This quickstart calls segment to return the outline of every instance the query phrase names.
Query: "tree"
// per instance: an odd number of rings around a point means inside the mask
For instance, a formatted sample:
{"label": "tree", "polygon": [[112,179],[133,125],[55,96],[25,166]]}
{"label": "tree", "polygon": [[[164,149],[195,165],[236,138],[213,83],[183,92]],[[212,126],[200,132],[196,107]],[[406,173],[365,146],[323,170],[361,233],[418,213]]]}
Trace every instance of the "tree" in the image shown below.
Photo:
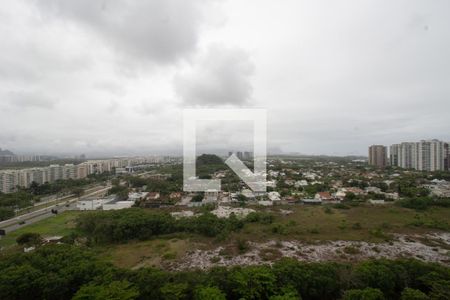
{"label": "tree", "polygon": [[200,202],[202,201],[204,197],[204,193],[198,193],[192,197],[191,202]]}
{"label": "tree", "polygon": [[163,286],[162,286],[160,290],[164,300],[177,300],[186,299],[188,294],[188,285],[185,283],[168,283]]}
{"label": "tree", "polygon": [[85,192],[83,188],[76,188],[72,190],[71,193],[75,195],[75,197],[76,197],[80,198],[84,193]]}
{"label": "tree", "polygon": [[14,211],[11,209],[0,207],[0,221],[1,221],[14,217]]}
{"label": "tree", "polygon": [[36,233],[24,233],[19,236],[16,239],[17,244],[21,245],[25,245],[29,246],[34,245],[39,245],[41,244],[43,240],[40,234]]}
{"label": "tree", "polygon": [[294,288],[289,286],[290,287],[285,287],[281,289],[280,293],[278,295],[272,296],[268,299],[271,300],[301,300],[302,298]]}
{"label": "tree", "polygon": [[355,268],[353,276],[356,284],[358,288],[369,287],[376,288],[382,291],[385,295],[390,296],[395,295],[395,291],[398,284],[396,280],[398,276],[396,276],[396,271],[397,271],[401,274],[400,270],[396,270],[394,264],[387,262],[389,261],[381,260],[379,261],[370,261],[364,262],[360,264]]}
{"label": "tree", "polygon": [[430,299],[428,296],[421,291],[419,290],[409,288],[405,288],[402,293],[400,299],[403,300],[426,300]]}
{"label": "tree", "polygon": [[274,294],[276,283],[276,277],[269,267],[263,266],[252,266],[250,267],[234,269],[230,275],[230,283],[232,287],[232,292],[238,296],[238,298],[243,298],[247,300],[258,299],[267,299],[269,296]]}
{"label": "tree", "polygon": [[72,299],[77,300],[101,300],[105,299],[114,300],[130,300],[135,299],[139,296],[139,292],[137,288],[132,285],[127,281],[114,281],[110,283],[103,285],[99,285],[91,284],[82,286],[74,296]]}
{"label": "tree", "polygon": [[204,286],[197,288],[194,294],[194,300],[226,300],[226,296],[225,295],[219,288],[215,287],[202,287]]}
{"label": "tree", "polygon": [[356,199],[356,195],[352,192],[350,192],[345,195],[345,200],[348,201],[352,201]]}
{"label": "tree", "polygon": [[450,279],[446,280],[438,280],[432,284],[432,289],[430,294],[430,298],[434,300],[434,299],[439,300],[444,300],[450,299]]}
{"label": "tree", "polygon": [[364,288],[366,289],[361,289],[349,290],[345,292],[343,297],[342,300],[383,300],[385,299],[383,294],[379,289],[369,288]]}

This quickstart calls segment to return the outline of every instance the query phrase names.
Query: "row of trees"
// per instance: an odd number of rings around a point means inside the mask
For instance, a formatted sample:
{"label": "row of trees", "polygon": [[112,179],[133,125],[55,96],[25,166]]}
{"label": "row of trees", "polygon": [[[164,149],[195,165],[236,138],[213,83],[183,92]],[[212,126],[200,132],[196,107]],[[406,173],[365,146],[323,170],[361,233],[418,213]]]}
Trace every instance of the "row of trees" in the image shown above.
{"label": "row of trees", "polygon": [[116,268],[96,257],[95,253],[78,247],[66,245],[51,245],[42,247],[32,253],[9,256],[0,259],[0,299],[175,299],[215,300],[234,299],[268,299],[272,300],[315,299],[373,300],[392,299],[410,300],[419,299],[450,299],[450,269],[441,265],[426,263],[415,260],[374,260],[362,262],[355,265],[329,262],[321,263],[304,263],[289,259],[284,259],[275,263],[271,266],[255,266],[224,268],[214,268],[208,271],[165,272],[161,270],[146,268],[131,271]]}
{"label": "row of trees", "polygon": [[267,213],[255,213],[251,214],[245,219],[239,219],[233,215],[226,219],[218,217],[208,212],[206,212],[197,217],[176,219],[167,213],[161,212],[151,212],[136,208],[131,208],[118,211],[111,211],[87,212],[79,216],[77,220],[77,227],[81,233],[87,236],[93,243],[113,243],[122,242],[135,239],[146,240],[158,235],[180,232],[196,233],[211,237],[215,237],[221,235],[226,236],[227,233],[239,230],[243,227],[246,222],[262,222],[266,223],[274,218],[266,217]]}

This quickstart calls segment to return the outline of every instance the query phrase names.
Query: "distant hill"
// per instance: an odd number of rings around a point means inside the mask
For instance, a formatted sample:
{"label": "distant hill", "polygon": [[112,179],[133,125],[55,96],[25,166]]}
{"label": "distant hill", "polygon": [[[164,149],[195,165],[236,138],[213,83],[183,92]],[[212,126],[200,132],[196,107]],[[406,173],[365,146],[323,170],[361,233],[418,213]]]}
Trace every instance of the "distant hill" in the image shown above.
{"label": "distant hill", "polygon": [[0,156],[10,156],[14,155],[14,153],[10,151],[5,149],[6,150],[2,150],[2,148],[0,148]]}
{"label": "distant hill", "polygon": [[216,155],[212,154],[203,154],[198,157],[197,158],[197,165],[223,165],[224,163],[222,159]]}

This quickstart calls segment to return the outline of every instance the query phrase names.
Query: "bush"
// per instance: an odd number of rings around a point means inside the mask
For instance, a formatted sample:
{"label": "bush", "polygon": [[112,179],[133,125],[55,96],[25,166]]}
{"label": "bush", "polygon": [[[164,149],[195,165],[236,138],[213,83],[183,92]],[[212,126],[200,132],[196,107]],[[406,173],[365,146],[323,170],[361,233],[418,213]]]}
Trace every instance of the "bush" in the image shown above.
{"label": "bush", "polygon": [[75,299],[174,299],[249,299],[263,299],[280,300],[305,299],[316,300],[327,299],[368,300],[391,299],[411,300],[434,299],[450,299],[450,268],[442,265],[422,262],[417,260],[373,260],[352,264],[331,262],[307,263],[285,258],[275,262],[272,266],[239,266],[227,268],[218,267],[205,271],[195,271],[171,272],[148,268],[142,268],[135,270],[123,270],[107,264],[96,252],[70,245],[51,245],[42,247],[31,253],[20,253],[13,255],[1,255],[0,260],[0,299],[71,299],[75,294]]}
{"label": "bush", "polygon": [[6,220],[10,218],[14,217],[15,214],[13,210],[12,209],[0,207],[0,221]]}
{"label": "bush", "polygon": [[198,288],[197,288],[194,294],[194,300],[226,300],[226,296],[225,295],[219,288],[215,287],[200,287]]}
{"label": "bush", "polygon": [[187,232],[192,233],[196,233],[210,237],[214,237],[221,236],[223,239],[227,233],[240,230],[244,225],[244,221],[237,219],[236,216],[230,216],[228,219],[220,218],[206,211],[198,217],[176,219],[167,213],[161,212],[150,212],[137,208],[131,208],[118,211],[109,211],[87,212],[79,216],[77,220],[77,228],[90,239],[93,243],[113,243],[122,242],[134,239],[145,240],[163,234]]}
{"label": "bush", "polygon": [[36,233],[24,233],[17,237],[16,240],[17,244],[22,245],[40,245],[43,241],[43,240],[40,234]]}
{"label": "bush", "polygon": [[274,219],[274,215],[270,213],[262,212],[253,212],[249,214],[248,214],[246,218],[245,219],[246,222],[251,222],[253,223],[257,222],[263,224],[269,224],[273,223]]}
{"label": "bush", "polygon": [[428,296],[419,290],[409,288],[405,288],[401,294],[401,300],[426,300],[430,299]]}
{"label": "bush", "polygon": [[359,289],[353,290],[349,290],[345,292],[343,297],[342,300],[383,300],[385,299],[383,294],[379,289],[367,288],[366,289],[358,290]]}
{"label": "bush", "polygon": [[358,230],[362,229],[362,227],[360,223],[358,222],[357,222],[352,225],[352,229]]}
{"label": "bush", "polygon": [[334,204],[333,207],[333,208],[338,209],[350,209],[350,207],[349,206],[342,203],[336,203],[338,204]]}

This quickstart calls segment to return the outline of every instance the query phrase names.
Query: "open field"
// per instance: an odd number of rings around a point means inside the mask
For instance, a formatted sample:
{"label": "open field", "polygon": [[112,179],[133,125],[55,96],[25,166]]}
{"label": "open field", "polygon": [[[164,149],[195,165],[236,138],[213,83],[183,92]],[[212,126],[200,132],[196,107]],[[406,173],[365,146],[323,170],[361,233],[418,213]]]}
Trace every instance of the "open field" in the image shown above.
{"label": "open field", "polygon": [[[231,234],[235,238],[260,242],[269,239],[293,239],[303,241],[349,240],[356,241],[380,242],[388,240],[390,233],[413,234],[418,234],[441,229],[445,231],[450,231],[450,208],[432,208],[422,212],[390,205],[378,206],[361,205],[347,209],[336,209],[324,206],[296,206],[274,207],[267,210],[276,214],[277,216],[272,224],[247,224],[242,231]],[[280,215],[280,208],[293,211],[288,215]]]}
{"label": "open field", "polygon": [[80,212],[76,211],[66,211],[54,216],[35,223],[28,225],[8,234],[0,239],[0,247],[7,247],[15,244],[16,238],[22,234],[27,232],[40,233],[43,237],[50,236],[62,236],[67,235],[74,231],[74,220]]}
{"label": "open field", "polygon": [[137,241],[124,244],[116,245],[106,248],[100,248],[101,256],[115,265],[124,268],[157,267],[169,264],[174,261],[182,259],[191,249],[206,249],[206,240],[199,242],[200,237],[185,235],[171,235],[146,241]]}
{"label": "open field", "polygon": [[[248,259],[247,252],[254,253],[264,261],[277,259],[288,250],[283,250],[282,244],[298,249],[295,255],[302,259],[301,251],[312,245],[318,248],[312,251],[325,253],[317,259],[324,259],[335,250],[352,252],[354,247],[379,248],[388,256],[399,245],[398,236],[415,236],[414,240],[430,248],[424,248],[419,244],[417,250],[424,249],[429,252],[431,248],[438,246],[444,250],[450,250],[450,245],[443,242],[439,245],[431,244],[437,241],[427,237],[429,233],[442,233],[449,232],[450,208],[431,208],[425,211],[417,211],[391,205],[379,206],[362,205],[345,209],[339,209],[323,206],[277,206],[269,208],[258,208],[258,210],[272,213],[275,217],[271,224],[247,223],[240,231],[231,233],[225,237],[209,238],[194,234],[175,234],[159,236],[147,241],[132,241],[128,243],[104,246],[95,246],[100,256],[119,267],[128,268],[152,267],[175,268],[184,264],[190,266],[198,261],[205,265],[212,263],[224,263],[228,259],[233,263],[232,257],[239,263],[245,263]],[[16,237],[25,232],[35,232],[45,236],[66,235],[74,231],[74,220],[80,212],[70,211],[22,228],[4,237],[0,242],[2,247],[14,245]],[[343,253],[343,257],[357,254]],[[290,211],[287,216],[280,211]],[[329,243],[330,249],[323,245]]]}
{"label": "open field", "polygon": [[[271,212],[277,216],[272,224],[251,223],[246,225],[241,231],[232,233],[224,239],[218,238],[208,238],[195,235],[184,234],[161,236],[157,239],[110,246],[105,252],[104,257],[119,267],[134,268],[149,266],[168,268],[176,268],[180,265],[191,267],[197,264],[208,265],[212,263],[249,263],[247,252],[254,252],[258,248],[256,256],[264,256],[264,261],[280,258],[282,249],[277,250],[276,243],[285,244],[290,242],[301,243],[295,247],[303,250],[305,245],[315,245],[317,252],[324,252],[315,259],[326,259],[334,250],[349,251],[356,247],[380,249],[380,256],[387,256],[398,252],[396,248],[409,246],[403,242],[406,236],[414,236],[415,244],[410,245],[409,255],[415,251],[427,251],[429,257],[436,260],[445,258],[446,250],[450,250],[450,246],[440,239],[430,238],[427,234],[433,232],[442,233],[449,230],[436,229],[446,227],[450,218],[450,208],[434,208],[423,212],[392,206],[361,206],[348,209],[331,209],[321,206],[291,206],[262,209]],[[444,255],[434,257],[432,247],[441,246]],[[294,211],[289,215],[280,215],[280,208]],[[351,257],[351,253],[339,255],[345,259]],[[404,236],[398,241],[398,235]],[[323,244],[330,242],[329,247]]]}

